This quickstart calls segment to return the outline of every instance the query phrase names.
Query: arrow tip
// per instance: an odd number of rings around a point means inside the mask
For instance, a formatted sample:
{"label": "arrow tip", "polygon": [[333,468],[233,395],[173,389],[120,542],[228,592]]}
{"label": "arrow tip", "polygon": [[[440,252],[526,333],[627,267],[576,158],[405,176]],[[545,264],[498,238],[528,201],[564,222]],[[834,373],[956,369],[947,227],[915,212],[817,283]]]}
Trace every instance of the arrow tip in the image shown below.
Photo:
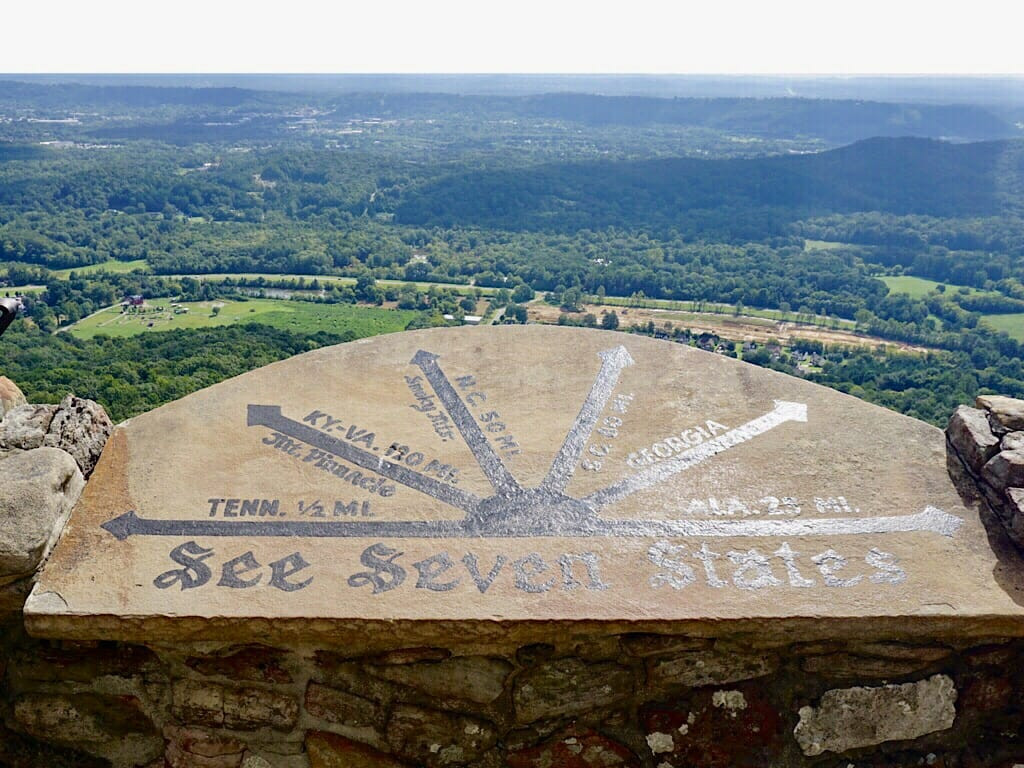
{"label": "arrow tip", "polygon": [[604,361],[613,363],[621,367],[625,367],[634,363],[634,361],[627,349],[622,345],[598,352],[599,357]]}
{"label": "arrow tip", "polygon": [[101,525],[101,527],[106,530],[119,540],[125,540],[132,532],[132,525],[137,519],[136,515],[134,511],[130,511]]}
{"label": "arrow tip", "polygon": [[927,528],[947,537],[952,537],[962,524],[963,520],[936,507],[928,505],[920,514],[921,518],[926,522]]}
{"label": "arrow tip", "polygon": [[785,419],[800,422],[807,422],[807,408],[806,404],[786,401],[780,401],[776,400],[774,403],[776,409]]}
{"label": "arrow tip", "polygon": [[415,354],[410,362],[415,365],[420,365],[435,361],[439,358],[439,355],[420,349]]}

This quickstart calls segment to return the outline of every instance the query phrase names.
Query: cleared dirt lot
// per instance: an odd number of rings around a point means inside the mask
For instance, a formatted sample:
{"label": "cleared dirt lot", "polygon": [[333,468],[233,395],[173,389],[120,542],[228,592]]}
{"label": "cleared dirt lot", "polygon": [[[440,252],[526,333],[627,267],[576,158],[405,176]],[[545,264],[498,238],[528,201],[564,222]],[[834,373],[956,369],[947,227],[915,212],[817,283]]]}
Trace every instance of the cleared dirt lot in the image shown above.
{"label": "cleared dirt lot", "polygon": [[[667,321],[675,327],[687,328],[696,333],[708,332],[733,341],[750,341],[759,342],[776,341],[787,345],[798,339],[819,341],[826,344],[875,347],[882,346],[901,351],[921,353],[928,352],[926,348],[851,332],[752,317],[645,308],[628,308],[598,305],[585,305],[583,312],[572,316],[579,317],[588,312],[600,318],[603,312],[614,310],[619,314],[620,329],[633,324],[644,325],[652,321],[661,330]],[[556,323],[562,312],[559,308],[535,301],[528,306],[528,317],[531,322]]]}

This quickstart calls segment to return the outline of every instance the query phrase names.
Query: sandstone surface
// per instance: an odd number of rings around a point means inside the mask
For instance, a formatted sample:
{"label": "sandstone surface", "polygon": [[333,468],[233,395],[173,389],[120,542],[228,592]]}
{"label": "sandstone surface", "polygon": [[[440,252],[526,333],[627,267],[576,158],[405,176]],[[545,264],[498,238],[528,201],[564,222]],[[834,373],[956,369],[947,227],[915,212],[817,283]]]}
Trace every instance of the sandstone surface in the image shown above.
{"label": "sandstone surface", "polygon": [[[436,648],[443,633],[445,653],[483,657],[499,646],[533,654],[554,638],[579,636],[579,655],[589,663],[615,664],[617,655],[638,648],[659,686],[700,685],[700,679],[748,679],[774,670],[770,651],[735,660],[704,642],[726,632],[755,634],[765,643],[835,637],[1015,636],[1024,634],[1021,567],[994,543],[974,507],[965,506],[944,472],[945,437],[933,427],[807,382],[692,348],[630,335],[552,327],[529,326],[431,330],[381,337],[311,352],[229,380],[118,426],[25,608],[32,633],[91,639],[303,644],[376,655]],[[457,693],[440,685],[429,655],[401,672],[374,667],[366,684],[417,690],[449,703]],[[463,697],[479,702],[498,690],[498,672],[465,669]],[[659,660],[656,641],[610,639],[627,633],[632,638],[675,635],[673,659]],[[968,427],[983,436],[980,458],[992,443],[973,414]],[[566,672],[565,685],[591,685],[589,674]],[[540,710],[516,687],[527,720]]]}

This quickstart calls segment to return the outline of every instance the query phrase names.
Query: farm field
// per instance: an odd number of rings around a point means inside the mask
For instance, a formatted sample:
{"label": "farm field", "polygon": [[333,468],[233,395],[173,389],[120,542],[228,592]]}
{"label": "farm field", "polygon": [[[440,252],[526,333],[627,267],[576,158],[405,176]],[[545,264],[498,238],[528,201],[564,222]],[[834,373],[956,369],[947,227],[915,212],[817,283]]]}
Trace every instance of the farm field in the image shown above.
{"label": "farm field", "polygon": [[[711,333],[732,341],[750,341],[762,343],[772,341],[788,344],[800,339],[847,346],[876,348],[883,347],[904,352],[925,353],[926,348],[854,333],[841,329],[835,329],[769,320],[764,318],[674,311],[661,309],[611,306],[607,305],[585,305],[577,318],[588,312],[600,317],[603,311],[615,310],[619,316],[619,328],[624,329],[632,325],[645,325],[651,321],[660,329],[668,322],[677,327],[685,327],[696,333]],[[528,315],[531,322],[556,323],[562,312],[560,308],[539,302],[528,305]]]}
{"label": "farm field", "polygon": [[[881,276],[877,278],[887,285],[891,293],[902,293],[916,299],[922,298],[935,289],[940,283],[936,281],[918,277],[904,275],[902,276]],[[962,288],[957,285],[945,284],[948,293],[956,292]],[[967,290],[971,294],[984,293],[968,286]]]}
{"label": "farm field", "polygon": [[146,332],[258,323],[298,333],[310,334],[322,331],[337,333],[352,331],[358,338],[403,330],[416,313],[411,311],[385,309],[344,304],[316,304],[307,302],[260,299],[245,301],[222,300],[197,302],[182,302],[178,306],[188,309],[187,313],[175,314],[169,299],[156,300],[143,312],[121,312],[121,306],[113,306],[96,313],[63,330],[78,338],[87,339],[101,334],[113,337],[127,337]]}
{"label": "farm field", "polygon": [[144,259],[129,261],[122,261],[112,260],[101,263],[70,269],[54,270],[54,275],[61,279],[67,279],[72,272],[81,275],[94,274],[98,272],[104,272],[116,274],[124,274],[139,270],[149,272],[148,262]]}
{"label": "farm field", "polygon": [[981,323],[994,330],[1006,332],[1010,337],[1019,342],[1024,342],[1024,313],[1014,313],[1012,314],[998,314],[986,315],[982,317]]}

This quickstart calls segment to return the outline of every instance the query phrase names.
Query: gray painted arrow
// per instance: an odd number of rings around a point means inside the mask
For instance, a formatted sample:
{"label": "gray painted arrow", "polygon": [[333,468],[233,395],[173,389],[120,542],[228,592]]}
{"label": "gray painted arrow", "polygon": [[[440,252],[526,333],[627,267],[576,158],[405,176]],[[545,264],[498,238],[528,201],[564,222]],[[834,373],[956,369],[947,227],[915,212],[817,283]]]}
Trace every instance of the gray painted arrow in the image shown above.
{"label": "gray painted arrow", "polygon": [[436,480],[397,463],[389,461],[309,426],[283,416],[279,406],[249,404],[247,415],[247,426],[264,426],[318,448],[359,466],[467,512],[475,511],[481,500],[472,494]]}
{"label": "gray painted arrow", "polygon": [[626,348],[622,345],[598,353],[602,360],[602,364],[592,387],[547,474],[540,487],[558,492],[563,491],[575,472],[577,464],[594,427],[617,383],[622,369],[635,363]]}
{"label": "gray painted arrow", "polygon": [[781,401],[776,401],[773,410],[741,426],[683,452],[675,457],[657,462],[649,467],[611,486],[587,496],[582,500],[596,506],[603,506],[660,482],[677,473],[688,469],[734,446],[747,441],[787,421],[807,422],[807,409],[805,404]]}
{"label": "gray painted arrow", "polygon": [[371,537],[447,538],[458,534],[462,527],[462,521],[427,521],[395,522],[391,521],[321,522],[298,520],[275,522],[260,521],[186,520],[162,520],[141,518],[132,510],[100,526],[121,541],[133,535],[193,537],[210,536],[331,538],[336,537]]}
{"label": "gray painted arrow", "polygon": [[463,438],[476,459],[481,469],[499,496],[510,496],[522,490],[519,484],[506,467],[498,455],[455,389],[448,380],[437,362],[439,356],[424,350],[418,350],[410,362],[419,367],[448,412]]}
{"label": "gray painted arrow", "polygon": [[922,512],[909,515],[880,517],[771,520],[594,520],[581,526],[564,529],[548,526],[530,532],[502,530],[485,533],[469,532],[464,521],[420,521],[316,522],[305,520],[278,521],[164,520],[139,518],[133,510],[101,525],[120,541],[134,535],[192,537],[210,536],[343,538],[528,538],[551,537],[705,537],[795,537],[920,532],[929,532],[951,537],[962,524],[962,519],[929,505]]}

